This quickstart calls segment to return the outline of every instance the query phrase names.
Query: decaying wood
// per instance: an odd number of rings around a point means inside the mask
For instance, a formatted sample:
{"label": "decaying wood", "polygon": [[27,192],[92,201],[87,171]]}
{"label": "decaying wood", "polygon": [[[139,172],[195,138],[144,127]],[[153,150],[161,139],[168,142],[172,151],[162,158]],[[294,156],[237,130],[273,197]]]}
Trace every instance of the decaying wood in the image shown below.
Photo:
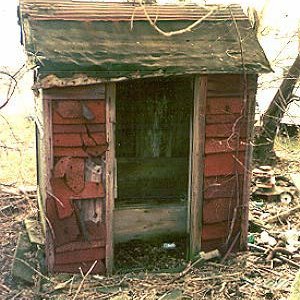
{"label": "decaying wood", "polygon": [[204,172],[205,132],[205,116],[206,106],[207,84],[207,76],[196,76],[194,83],[194,104],[193,127],[192,163],[191,170],[191,182],[190,218],[190,257],[197,255],[201,248],[201,238],[202,218],[203,200],[204,192],[203,188],[204,182]]}
{"label": "decaying wood", "polygon": [[158,206],[146,207],[132,207],[115,209],[113,223],[114,239],[116,243],[128,241],[132,239],[145,239],[163,234],[185,234],[186,230],[186,223],[187,207],[183,205],[156,205]]}
{"label": "decaying wood", "polygon": [[49,188],[49,179],[51,164],[51,158],[49,157],[51,153],[52,144],[51,133],[51,108],[48,101],[43,101],[42,95],[41,91],[35,96],[36,114],[36,123],[41,124],[37,127],[37,131],[36,133],[38,138],[37,143],[37,151],[36,155],[37,163],[37,170],[38,184],[37,193],[38,197],[39,212],[43,228],[44,234],[46,234],[46,219],[45,221],[46,205],[47,191]]}
{"label": "decaying wood", "polygon": [[106,121],[108,149],[106,153],[106,233],[107,231],[106,240],[107,241],[106,248],[106,267],[108,274],[112,273],[113,267],[113,245],[114,241],[113,226],[114,217],[113,213],[114,209],[114,201],[115,197],[114,193],[115,179],[114,177],[115,173],[114,169],[115,163],[115,130],[116,114],[115,110],[116,96],[116,83],[110,83],[106,85]]}
{"label": "decaying wood", "polygon": [[85,86],[82,82],[80,86],[63,86],[63,88],[44,88],[44,99],[51,100],[55,99],[66,100],[71,100],[69,99],[76,100],[104,100],[105,95],[105,91],[104,84],[95,84],[89,83],[85,84]]}

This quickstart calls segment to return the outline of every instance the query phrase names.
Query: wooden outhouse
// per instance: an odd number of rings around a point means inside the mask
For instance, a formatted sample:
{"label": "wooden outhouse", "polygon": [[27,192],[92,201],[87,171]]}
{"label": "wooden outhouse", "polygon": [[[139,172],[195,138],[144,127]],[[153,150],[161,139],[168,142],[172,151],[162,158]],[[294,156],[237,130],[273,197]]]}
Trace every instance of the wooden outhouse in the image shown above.
{"label": "wooden outhouse", "polygon": [[133,240],[148,240],[162,236],[183,236],[186,241],[186,254],[191,258],[200,252],[218,248],[222,253],[246,248],[247,238],[250,169],[252,148],[250,143],[253,125],[257,79],[258,73],[270,71],[269,64],[257,39],[250,21],[238,5],[210,6],[141,5],[136,3],[112,3],[96,1],[66,0],[21,0],[20,15],[22,38],[30,63],[35,70],[35,80],[39,207],[46,234],[46,253],[49,270],[55,272],[77,272],[80,266],[84,272],[92,267],[95,273],[112,272],[114,263],[114,246]]}

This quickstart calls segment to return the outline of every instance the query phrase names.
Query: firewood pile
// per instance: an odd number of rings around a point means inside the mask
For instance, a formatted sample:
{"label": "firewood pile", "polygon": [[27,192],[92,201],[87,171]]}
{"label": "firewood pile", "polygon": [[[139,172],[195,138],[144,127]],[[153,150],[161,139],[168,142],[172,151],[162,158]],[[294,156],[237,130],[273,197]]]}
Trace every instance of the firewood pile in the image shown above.
{"label": "firewood pile", "polygon": [[[29,219],[33,222],[37,213],[35,192],[23,192],[19,189],[2,189],[0,196],[0,218],[2,233],[0,237],[1,246],[0,255],[0,299],[107,299],[220,299],[286,299],[290,291],[296,273],[300,266],[299,243],[300,219],[299,215],[300,207],[299,196],[294,192],[291,201],[284,201],[279,195],[272,197],[257,193],[254,176],[253,191],[250,212],[249,251],[230,255],[226,261],[222,262],[221,258],[217,257],[204,260],[200,258],[193,262],[175,261],[172,256],[180,256],[183,248],[177,243],[177,250],[169,250],[171,254],[165,254],[169,251],[158,246],[157,252],[154,247],[147,249],[146,254],[142,259],[148,261],[149,269],[129,269],[135,263],[134,249],[128,248],[124,250],[130,259],[127,270],[124,266],[124,261],[119,265],[120,269],[114,276],[105,277],[96,275],[68,275],[64,274],[52,275],[46,273],[43,263],[43,258],[40,254],[43,241],[30,231],[30,222],[24,221]],[[266,187],[272,189],[277,188],[279,180],[284,183],[284,187],[295,189],[296,185],[289,176],[286,181],[279,177],[279,170],[262,170],[271,174],[271,186]],[[31,242],[30,250],[21,258],[16,257],[15,250],[19,242],[21,233],[25,234]],[[171,272],[164,269],[169,266],[182,268]],[[31,279],[26,281],[27,270],[31,270]],[[169,260],[162,260],[162,254],[167,255]],[[20,265],[25,268],[18,273]],[[140,247],[139,243],[134,246]],[[261,182],[261,172],[259,176]]]}

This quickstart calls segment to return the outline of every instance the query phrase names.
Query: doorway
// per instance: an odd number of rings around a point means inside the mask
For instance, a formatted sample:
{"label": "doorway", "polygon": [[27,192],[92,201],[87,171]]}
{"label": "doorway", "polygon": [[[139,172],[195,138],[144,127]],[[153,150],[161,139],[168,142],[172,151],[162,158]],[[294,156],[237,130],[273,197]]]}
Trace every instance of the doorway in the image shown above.
{"label": "doorway", "polygon": [[[115,247],[116,266],[118,263],[118,258],[126,247],[130,248],[143,247],[149,253],[148,245],[152,250],[156,247],[159,253],[158,257],[162,257],[161,251],[179,259],[184,259],[186,250],[187,212],[189,175],[190,133],[191,116],[193,109],[193,77],[172,77],[148,79],[132,80],[117,84],[116,93],[116,171],[117,183],[115,205],[115,221],[117,228],[115,234],[115,240],[120,245]],[[169,251],[168,247],[175,251]]]}

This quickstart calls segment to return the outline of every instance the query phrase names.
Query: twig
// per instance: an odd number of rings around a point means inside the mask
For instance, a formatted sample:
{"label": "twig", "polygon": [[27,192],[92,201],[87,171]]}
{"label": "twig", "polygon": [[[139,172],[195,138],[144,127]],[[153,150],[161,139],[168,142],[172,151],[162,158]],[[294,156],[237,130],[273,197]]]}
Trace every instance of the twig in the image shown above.
{"label": "twig", "polygon": [[[198,278],[193,278],[194,281],[207,281],[216,279],[220,279],[220,278],[224,279],[224,274],[221,275],[209,276]],[[239,272],[235,273],[233,273],[228,276],[232,277],[236,277],[236,279],[234,280],[239,281],[240,279],[241,273]]]}
{"label": "twig", "polygon": [[[299,269],[300,269],[300,265],[293,261],[283,256],[276,253],[275,252],[275,257],[279,259],[284,262],[288,263],[290,265]],[[261,246],[258,246],[254,244],[248,243],[248,246],[251,248],[260,252],[263,252],[266,256],[266,254],[269,249],[266,248]]]}
{"label": "twig", "polygon": [[232,250],[236,244],[240,236],[240,230],[237,235],[235,237],[227,251],[223,258],[222,257],[221,264],[225,264],[224,263],[228,257],[229,255],[232,251]]}
{"label": "twig", "polygon": [[65,206],[61,200],[52,193],[50,191],[46,191],[48,192],[46,193],[59,203],[60,206],[64,208]]}
{"label": "twig", "polygon": [[8,104],[14,93],[18,83],[17,78],[22,69],[25,67],[25,63],[17,72],[12,75],[9,73],[5,71],[0,71],[0,74],[4,75],[10,78],[10,83],[7,91],[7,95],[6,99],[3,104],[0,105],[0,110],[3,108]]}
{"label": "twig", "polygon": [[194,261],[195,262],[189,264],[180,274],[172,279],[169,283],[169,284],[173,283],[177,280],[183,277],[195,266],[199,263],[203,261],[206,261],[220,256],[220,254],[218,250],[213,250],[209,252],[204,254],[204,256],[200,254],[200,257]]}
{"label": "twig", "polygon": [[293,213],[298,212],[296,211],[300,210],[300,205],[296,205],[298,206],[292,208],[288,210],[284,210],[284,211],[280,213],[275,216],[270,217],[265,220],[263,220],[267,223],[272,223],[277,221],[279,217],[280,218],[285,218],[289,216]]}
{"label": "twig", "polygon": [[86,279],[89,274],[91,273],[98,261],[96,259],[90,268],[84,276],[78,287],[78,288],[73,298],[71,299],[74,300],[75,300],[79,294]]}

